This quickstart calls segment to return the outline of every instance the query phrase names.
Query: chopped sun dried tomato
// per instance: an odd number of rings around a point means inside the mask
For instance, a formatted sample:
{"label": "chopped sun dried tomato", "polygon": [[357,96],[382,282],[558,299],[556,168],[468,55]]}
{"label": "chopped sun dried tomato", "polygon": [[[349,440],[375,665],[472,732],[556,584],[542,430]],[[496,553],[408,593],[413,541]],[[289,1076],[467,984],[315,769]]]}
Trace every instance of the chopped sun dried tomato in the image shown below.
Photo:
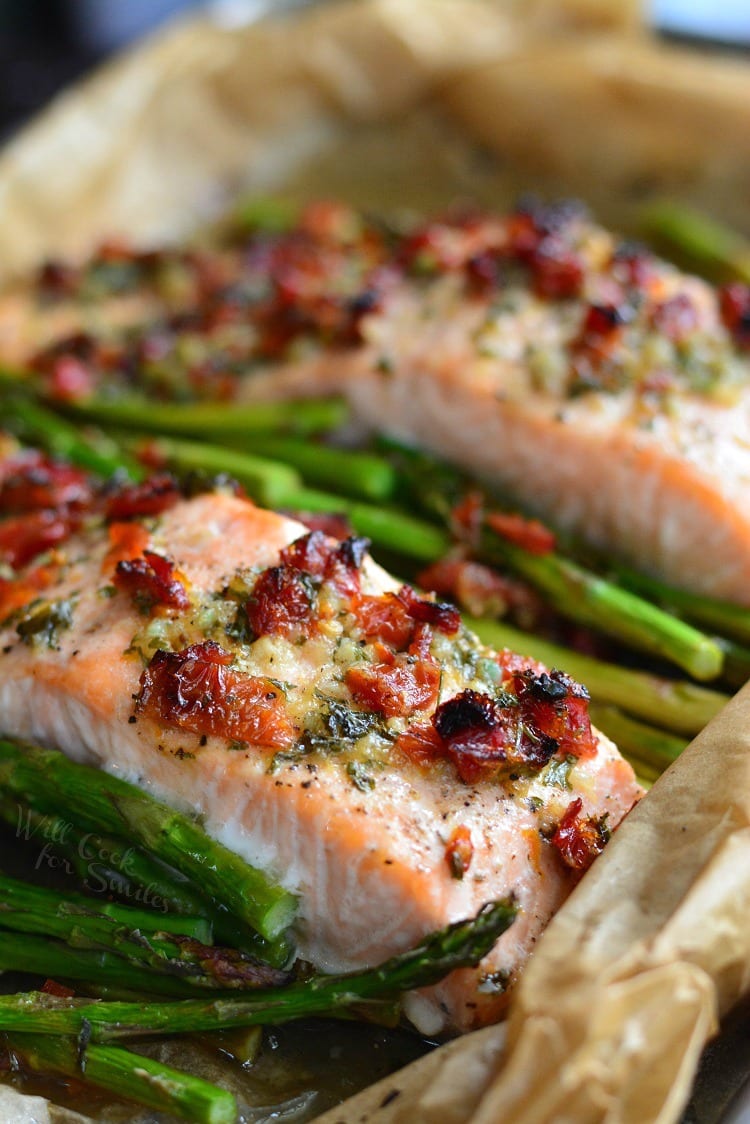
{"label": "chopped sun dried tomato", "polygon": [[679,293],[655,306],[650,317],[653,327],[662,333],[669,339],[676,343],[681,342],[690,336],[698,326],[699,320],[698,311],[695,304],[686,293]]}
{"label": "chopped sun dried tomato", "polygon": [[555,549],[556,543],[555,534],[537,520],[525,518],[519,515],[494,512],[487,515],[486,520],[487,524],[495,533],[532,554],[541,555],[549,553]]}
{"label": "chopped sun dried tomato", "polygon": [[380,596],[362,595],[356,599],[353,608],[361,632],[367,640],[379,640],[398,651],[406,648],[412,636],[414,623],[402,601],[394,594],[390,592]]}
{"label": "chopped sun dried tomato", "polygon": [[344,594],[353,597],[359,590],[359,571],[370,544],[367,538],[351,536],[339,543],[332,542],[320,531],[313,531],[294,542],[282,551],[280,556],[282,564],[308,574],[330,581]]}
{"label": "chopped sun dried tomato", "polygon": [[469,491],[451,511],[451,526],[455,536],[473,546],[478,544],[481,534],[484,510],[484,502],[482,494],[477,491]]}
{"label": "chopped sun dried tomato", "polygon": [[288,565],[282,565],[265,570],[257,580],[250,599],[244,607],[252,633],[257,637],[266,635],[281,636],[293,641],[309,635],[313,625],[317,602],[315,588],[308,575]]}
{"label": "chopped sun dried tomato", "polygon": [[579,757],[590,757],[596,753],[597,742],[592,732],[588,709],[589,696],[585,689],[564,673],[554,670],[550,673],[526,669],[514,674],[508,686],[516,695],[525,727],[535,731],[544,738],[554,742],[556,750],[563,754],[569,754]]}
{"label": "chopped sun dried tomato", "polygon": [[582,874],[589,868],[596,857],[601,853],[609,838],[609,834],[602,821],[598,821],[581,815],[582,801],[579,796],[569,804],[551,840],[553,846],[557,849],[566,865]]}
{"label": "chopped sun dried tomato", "polygon": [[346,673],[346,683],[356,701],[368,709],[389,717],[405,716],[434,705],[437,699],[440,680],[440,670],[437,664],[424,660],[419,660],[412,663],[402,662],[370,664],[356,664]]}
{"label": "chopped sun dried tomato", "polygon": [[416,622],[431,625],[440,631],[449,635],[456,633],[460,627],[461,621],[459,612],[454,606],[419,596],[411,586],[403,585],[396,595],[404,606],[409,616]]}
{"label": "chopped sun dried tomato", "polygon": [[40,990],[44,993],[59,998],[71,998],[75,996],[75,990],[52,979],[47,978],[42,986]]}
{"label": "chopped sun dried tomato", "polygon": [[464,825],[459,825],[452,832],[445,849],[445,859],[453,877],[459,880],[463,878],[470,866],[473,857],[474,849],[469,828]]}
{"label": "chopped sun dried tomato", "polygon": [[29,514],[12,517],[0,523],[0,560],[17,569],[22,567],[39,555],[64,541],[70,536],[77,525],[77,520],[67,509],[59,513],[52,510],[43,510]]}
{"label": "chopped sun dried tomato", "polygon": [[750,286],[737,282],[724,286],[719,290],[720,310],[722,321],[733,337],[739,348],[750,349]]}
{"label": "chopped sun dried tomato", "polygon": [[0,578],[0,622],[5,621],[12,613],[26,605],[37,597],[44,589],[48,588],[54,579],[55,574],[53,568],[37,567],[28,573],[20,580],[13,580]]}
{"label": "chopped sun dried tomato", "polygon": [[230,667],[232,656],[213,641],[206,641],[174,653],[158,650],[140,679],[141,690],[137,702],[137,711],[153,715],[170,725],[202,735],[213,735],[273,749],[286,748],[295,741],[295,728],[286,712],[283,691],[268,679],[240,674]]}
{"label": "chopped sun dried tomato", "polygon": [[91,395],[95,388],[96,382],[96,376],[90,365],[71,355],[62,355],[53,361],[47,380],[47,389],[51,396],[60,401],[71,402],[85,398]]}
{"label": "chopped sun dried tomato", "polygon": [[537,595],[521,581],[500,574],[486,565],[465,558],[443,558],[418,574],[418,583],[422,588],[454,598],[464,610],[477,617],[500,617],[509,609],[522,614],[524,621],[530,621],[542,615],[542,605]]}
{"label": "chopped sun dried tomato", "polygon": [[169,474],[159,474],[151,477],[142,483],[126,485],[120,488],[109,497],[106,507],[106,518],[110,521],[118,521],[158,515],[172,507],[180,500],[181,494],[176,480]]}
{"label": "chopped sun dried tomato", "polygon": [[55,509],[71,506],[82,507],[90,503],[92,496],[91,486],[84,472],[70,465],[52,461],[37,451],[27,451],[5,462],[0,471],[0,511],[4,514],[22,514],[46,508]]}
{"label": "chopped sun dried tomato", "polygon": [[174,565],[173,560],[146,549],[142,556],[132,559],[119,561],[115,569],[114,584],[123,591],[128,593],[139,606],[146,610],[158,605],[169,608],[186,609],[190,604],[184,584],[174,574]]}
{"label": "chopped sun dried tomato", "polygon": [[413,723],[400,734],[396,742],[396,746],[407,758],[421,766],[426,766],[445,756],[443,742],[433,725],[424,723]]}
{"label": "chopped sun dried tomato", "polygon": [[103,563],[103,570],[107,571],[117,566],[120,561],[134,559],[143,554],[148,545],[150,537],[148,532],[144,526],[137,522],[112,522],[108,528],[108,537],[111,545]]}

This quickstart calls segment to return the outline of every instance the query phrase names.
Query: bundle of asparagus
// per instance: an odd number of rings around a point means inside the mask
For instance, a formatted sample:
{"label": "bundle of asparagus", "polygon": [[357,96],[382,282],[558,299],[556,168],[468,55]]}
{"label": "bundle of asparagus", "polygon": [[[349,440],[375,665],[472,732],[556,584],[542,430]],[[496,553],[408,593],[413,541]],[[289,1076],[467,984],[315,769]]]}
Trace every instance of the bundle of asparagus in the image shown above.
{"label": "bundle of asparagus", "polygon": [[[27,972],[56,982],[51,991],[8,996],[1,1001],[0,1030],[7,1032],[6,1048],[27,1068],[75,1076],[112,1093],[190,1120],[214,1124],[238,1118],[233,1096],[218,1087],[120,1047],[100,1045],[113,1039],[270,1025],[312,1015],[345,1015],[348,1011],[392,1020],[400,993],[437,982],[453,969],[476,964],[512,922],[516,909],[510,900],[485,907],[476,918],[447,927],[410,951],[370,970],[339,976],[299,976],[291,969],[295,953],[286,931],[295,909],[292,897],[204,833],[195,821],[161,804],[133,786],[52,751],[4,740],[0,741],[0,816],[21,834],[43,830],[72,861],[85,855],[79,843],[84,831],[96,853],[128,852],[127,874],[115,885],[123,895],[134,889],[149,893],[153,905],[159,891],[159,908],[137,908],[93,894],[52,890],[0,875],[0,970]],[[214,931],[236,938],[232,948],[213,945]],[[78,999],[59,982],[75,981]],[[115,1002],[91,998],[103,994]]]}

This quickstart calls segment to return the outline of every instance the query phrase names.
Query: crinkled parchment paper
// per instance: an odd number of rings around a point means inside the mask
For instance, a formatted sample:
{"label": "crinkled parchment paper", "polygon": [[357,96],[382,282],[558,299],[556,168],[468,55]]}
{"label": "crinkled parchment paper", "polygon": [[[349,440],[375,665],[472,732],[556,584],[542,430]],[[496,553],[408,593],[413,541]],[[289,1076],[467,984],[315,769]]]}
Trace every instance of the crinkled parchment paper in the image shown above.
{"label": "crinkled parchment paper", "polygon": [[[435,206],[462,196],[497,205],[520,187],[583,194],[606,220],[627,223],[631,209],[651,193],[673,192],[750,230],[750,68],[741,63],[656,44],[639,28],[637,3],[588,0],[346,0],[247,27],[222,28],[205,19],[179,25],[118,60],[62,98],[6,148],[0,159],[0,269],[6,278],[54,254],[83,254],[105,236],[124,233],[139,241],[181,237],[218,212],[240,191],[338,195],[368,206]],[[713,722],[635,810],[546,932],[516,994],[509,1025],[485,1030],[442,1048],[321,1119],[419,1124],[645,1124],[675,1120],[686,1101],[698,1056],[720,1017],[750,983],[750,687]]]}

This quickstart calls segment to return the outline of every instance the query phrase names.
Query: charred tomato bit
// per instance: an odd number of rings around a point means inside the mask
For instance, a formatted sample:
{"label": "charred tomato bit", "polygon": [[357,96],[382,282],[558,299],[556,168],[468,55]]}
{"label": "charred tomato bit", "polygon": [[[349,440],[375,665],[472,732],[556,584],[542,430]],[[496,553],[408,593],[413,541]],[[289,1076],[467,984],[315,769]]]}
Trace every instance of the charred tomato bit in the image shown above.
{"label": "charred tomato bit", "polygon": [[585,688],[560,671],[554,670],[550,673],[527,669],[514,675],[510,686],[517,698],[525,726],[536,731],[542,736],[554,742],[555,748],[562,754],[569,754],[579,757],[589,757],[595,754],[597,744],[592,731],[588,710],[589,695]]}
{"label": "charred tomato bit", "polygon": [[459,825],[452,831],[445,849],[445,859],[453,878],[461,880],[468,871],[473,857],[474,850],[470,830],[464,825]]}
{"label": "charred tomato bit", "polygon": [[414,623],[402,601],[392,592],[380,596],[362,595],[357,598],[352,606],[358,626],[366,640],[379,640],[398,651],[406,648],[412,636]]}
{"label": "charred tomato bit", "polygon": [[332,582],[344,595],[353,596],[359,591],[359,572],[370,545],[370,540],[362,537],[350,536],[339,543],[332,542],[321,531],[315,530],[295,541],[281,552],[281,563],[297,570]]}
{"label": "charred tomato bit", "polygon": [[315,620],[317,605],[317,592],[316,583],[310,574],[296,569],[289,565],[283,564],[263,571],[257,580],[250,598],[246,604],[245,610],[251,632],[256,637],[267,635],[282,636],[291,641],[298,640],[310,635]]}
{"label": "charred tomato bit", "polygon": [[186,610],[190,604],[184,584],[175,574],[174,562],[169,558],[146,549],[141,557],[119,561],[115,568],[114,584],[119,589],[129,594],[142,611],[149,611],[156,606]]}
{"label": "charred tomato bit", "polygon": [[603,850],[610,837],[604,818],[598,819],[582,815],[582,801],[579,796],[569,804],[551,840],[552,844],[556,849],[567,866],[582,874],[589,868],[594,860]]}
{"label": "charred tomato bit", "polygon": [[722,320],[725,326],[732,335],[737,345],[743,349],[750,349],[750,286],[737,282],[724,286],[719,290],[720,312]]}
{"label": "charred tomato bit", "polygon": [[121,486],[109,496],[106,504],[105,513],[108,521],[119,521],[159,515],[174,506],[181,498],[180,488],[175,478],[168,474],[157,474],[141,483]]}
{"label": "charred tomato bit", "polygon": [[396,747],[411,761],[423,767],[428,766],[445,756],[444,744],[437,731],[432,723],[415,723],[410,724],[397,738]]}
{"label": "charred tomato bit", "polygon": [[459,630],[461,623],[460,615],[457,609],[452,605],[419,596],[411,586],[403,585],[396,596],[403,605],[409,617],[416,622],[423,624],[428,624],[448,635],[453,635]]}
{"label": "charred tomato bit", "polygon": [[535,519],[529,519],[517,514],[494,512],[486,515],[486,523],[493,532],[513,544],[535,555],[545,555],[555,550],[556,540],[554,533],[542,523]]}
{"label": "charred tomato bit", "polygon": [[211,735],[269,748],[284,749],[293,744],[297,735],[285,707],[283,691],[267,678],[240,674],[231,668],[232,656],[213,641],[204,641],[177,652],[157,651],[140,679],[140,691],[136,704],[136,712],[152,715],[169,725],[201,735]]}

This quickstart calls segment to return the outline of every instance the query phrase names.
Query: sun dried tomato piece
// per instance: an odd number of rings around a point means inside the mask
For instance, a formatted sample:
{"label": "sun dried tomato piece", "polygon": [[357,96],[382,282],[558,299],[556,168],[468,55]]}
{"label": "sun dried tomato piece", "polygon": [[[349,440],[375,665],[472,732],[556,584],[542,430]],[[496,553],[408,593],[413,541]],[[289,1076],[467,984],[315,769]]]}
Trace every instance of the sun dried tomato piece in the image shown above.
{"label": "sun dried tomato piece", "polygon": [[464,825],[459,825],[452,831],[445,849],[445,858],[453,878],[461,880],[469,869],[473,857],[474,849],[469,828]]}
{"label": "sun dried tomato piece", "polygon": [[368,664],[356,664],[346,673],[346,683],[356,701],[368,709],[388,717],[408,716],[416,711],[432,706],[437,700],[440,678],[440,670],[437,664],[422,659],[411,663],[403,662]]}
{"label": "sun dried tomato piece", "polygon": [[0,578],[0,622],[4,621],[13,613],[38,597],[41,592],[52,584],[55,577],[55,568],[37,567],[24,575],[23,579],[16,580]]}
{"label": "sun dried tomato piece", "polygon": [[96,385],[96,376],[91,366],[72,355],[63,355],[52,361],[48,375],[46,384],[49,394],[57,400],[71,402],[85,398],[92,394]]}
{"label": "sun dried tomato piece", "polygon": [[109,497],[106,507],[106,517],[109,521],[133,519],[158,515],[174,506],[182,497],[177,481],[170,474],[157,474],[140,483],[123,485]]}
{"label": "sun dried tomato piece", "polygon": [[556,848],[566,865],[582,874],[590,867],[596,857],[601,853],[609,839],[609,833],[603,821],[581,815],[583,802],[579,796],[569,804],[551,840],[552,845]]}
{"label": "sun dried tomato piece", "polygon": [[231,668],[232,656],[213,641],[206,641],[177,652],[157,651],[140,679],[141,688],[136,707],[137,711],[153,715],[170,725],[202,735],[212,735],[275,749],[284,749],[294,742],[297,734],[285,708],[283,692],[270,679],[239,674]]}
{"label": "sun dried tomato piece", "polygon": [[48,977],[45,981],[40,990],[45,994],[60,998],[70,998],[74,997],[76,993],[74,989],[60,983]]}
{"label": "sun dried tomato piece", "polygon": [[397,650],[401,650],[407,647],[413,634],[414,623],[402,601],[394,594],[390,592],[380,596],[361,595],[354,601],[353,610],[359,627],[366,640],[379,640]]}
{"label": "sun dried tomato piece", "polygon": [[108,528],[108,537],[111,545],[103,562],[102,568],[106,571],[112,569],[122,560],[134,559],[143,554],[148,545],[150,538],[148,531],[142,524],[135,522],[112,522]]}
{"label": "sun dried tomato piece", "polygon": [[449,635],[455,634],[460,629],[461,619],[458,610],[452,605],[419,596],[411,586],[403,585],[396,595],[404,606],[409,616],[416,622],[428,624]]}
{"label": "sun dried tomato piece", "polygon": [[114,584],[129,595],[142,609],[149,610],[157,604],[168,608],[187,609],[190,604],[183,582],[174,576],[174,562],[170,559],[146,549],[142,556],[132,559],[119,561],[115,569]]}
{"label": "sun dried tomato piece", "polygon": [[494,512],[486,515],[486,522],[490,529],[503,538],[529,552],[536,555],[543,555],[554,551],[556,544],[555,534],[540,522],[534,519],[528,519],[517,514]]}
{"label": "sun dried tomato piece", "polygon": [[369,540],[363,537],[351,536],[337,544],[328,539],[321,531],[315,530],[295,541],[282,551],[280,557],[282,564],[303,572],[332,582],[342,593],[351,596],[359,591],[359,571],[370,544]]}
{"label": "sun dried tomato piece", "polygon": [[313,624],[317,602],[316,591],[309,575],[298,570],[288,564],[266,569],[257,579],[252,595],[245,608],[250,628],[255,636],[271,635],[282,636],[292,641],[309,635]]}
{"label": "sun dried tomato piece", "polygon": [[4,463],[0,471],[0,512],[7,514],[21,514],[46,508],[52,509],[72,506],[81,507],[90,504],[92,497],[92,488],[85,473],[71,465],[53,461],[36,451],[28,451]]}
{"label": "sun dried tomato piece", "polygon": [[396,742],[396,747],[409,759],[419,765],[426,766],[445,756],[443,742],[432,723],[412,723],[407,729],[400,734]]}
{"label": "sun dried tomato piece", "polygon": [[580,256],[574,251],[552,238],[545,238],[540,244],[530,261],[533,286],[538,296],[549,299],[567,299],[576,297],[580,294],[584,278],[584,267]]}
{"label": "sun dried tomato piece", "polygon": [[507,702],[496,700],[487,695],[468,689],[439,706],[433,719],[436,730],[443,740],[446,754],[453,760],[462,779],[467,783],[475,783],[492,775],[499,767],[540,769],[549,762],[558,744],[523,721],[523,716],[512,699]]}
{"label": "sun dried tomato piece", "polygon": [[0,523],[0,561],[6,562],[15,569],[20,568],[42,553],[62,543],[70,536],[77,525],[77,521],[68,509],[58,513],[52,510],[41,511],[9,518]]}
{"label": "sun dried tomato piece", "polygon": [[451,511],[451,529],[458,539],[472,546],[478,545],[480,539],[484,514],[484,499],[480,491],[469,491]]}
{"label": "sun dried tomato piece", "polygon": [[596,753],[597,743],[592,731],[588,710],[589,695],[586,689],[562,672],[554,670],[550,673],[526,669],[514,674],[510,684],[511,690],[516,694],[525,726],[546,738],[553,740],[560,753],[573,755],[577,757],[590,757]]}
{"label": "sun dried tomato piece", "polygon": [[699,323],[698,309],[695,304],[687,294],[679,293],[674,296],[656,305],[651,312],[650,319],[652,326],[673,342],[678,343],[683,341],[696,331]]}
{"label": "sun dried tomato piece", "polygon": [[744,349],[750,349],[750,286],[737,282],[721,287],[719,291],[720,312],[723,323],[732,335],[737,345]]}

